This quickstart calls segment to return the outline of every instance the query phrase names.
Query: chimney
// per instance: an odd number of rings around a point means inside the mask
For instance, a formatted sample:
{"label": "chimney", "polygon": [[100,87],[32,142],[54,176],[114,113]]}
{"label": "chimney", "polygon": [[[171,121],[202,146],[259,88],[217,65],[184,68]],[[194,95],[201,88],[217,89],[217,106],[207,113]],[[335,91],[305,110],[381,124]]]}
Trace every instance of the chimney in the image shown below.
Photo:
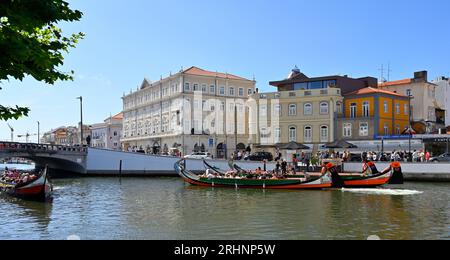
{"label": "chimney", "polygon": [[428,72],[426,71],[418,71],[420,72],[415,72],[414,75],[414,80],[416,81],[420,81],[427,82],[428,80]]}

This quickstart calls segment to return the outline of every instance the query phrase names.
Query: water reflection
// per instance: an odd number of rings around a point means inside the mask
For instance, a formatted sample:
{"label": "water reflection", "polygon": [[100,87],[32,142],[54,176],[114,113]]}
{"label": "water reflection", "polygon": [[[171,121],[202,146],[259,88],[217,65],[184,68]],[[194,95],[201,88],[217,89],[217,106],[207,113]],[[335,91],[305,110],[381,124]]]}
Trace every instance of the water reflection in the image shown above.
{"label": "water reflection", "polygon": [[0,226],[7,231],[0,233],[0,238],[7,239],[17,238],[24,239],[64,239],[71,235],[76,235],[84,239],[247,239],[365,239],[371,235],[376,235],[384,239],[449,239],[450,214],[448,184],[408,184],[401,188],[423,191],[422,195],[396,196],[377,194],[365,194],[337,191],[288,191],[206,188],[188,186],[176,178],[144,179],[123,179],[121,185],[117,178],[86,178],[88,179],[55,180],[55,196],[53,204],[30,203],[7,198],[0,198]]}
{"label": "water reflection", "polygon": [[[49,232],[48,228],[51,221],[52,210],[53,208],[52,203],[47,203],[27,201],[3,195],[0,198],[0,226],[2,230],[0,238],[5,239],[38,239],[49,236]],[[36,234],[33,230],[39,230],[40,234]],[[9,216],[12,212],[13,217]]]}

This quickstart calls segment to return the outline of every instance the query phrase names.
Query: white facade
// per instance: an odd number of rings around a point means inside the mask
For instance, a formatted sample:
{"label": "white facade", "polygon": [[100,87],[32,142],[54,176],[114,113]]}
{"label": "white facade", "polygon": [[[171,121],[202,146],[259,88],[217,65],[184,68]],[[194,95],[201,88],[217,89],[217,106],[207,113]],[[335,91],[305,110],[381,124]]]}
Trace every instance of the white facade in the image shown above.
{"label": "white facade", "polygon": [[450,113],[447,111],[450,111],[450,79],[445,77],[440,77],[435,80],[431,82],[437,85],[436,90],[436,98],[438,103],[440,107],[444,108],[446,111],[445,121],[447,126],[450,125]]}
{"label": "white facade", "polygon": [[[143,150],[148,153],[157,154],[163,153],[168,154],[180,152],[185,155],[197,150],[205,150],[220,158],[228,156],[235,151],[235,143],[248,145],[249,137],[246,121],[245,103],[249,95],[254,94],[256,82],[228,74],[207,71],[194,67],[188,69],[154,83],[144,80],[140,89],[123,97],[124,114],[122,142],[125,150]],[[235,109],[237,110],[238,118],[242,117],[235,129]]]}
{"label": "white facade", "polygon": [[117,151],[122,149],[121,139],[123,126],[122,121],[122,113],[113,117],[108,118],[103,122],[105,123],[95,124],[91,126],[92,131],[91,142],[91,146],[95,148],[113,150]]}

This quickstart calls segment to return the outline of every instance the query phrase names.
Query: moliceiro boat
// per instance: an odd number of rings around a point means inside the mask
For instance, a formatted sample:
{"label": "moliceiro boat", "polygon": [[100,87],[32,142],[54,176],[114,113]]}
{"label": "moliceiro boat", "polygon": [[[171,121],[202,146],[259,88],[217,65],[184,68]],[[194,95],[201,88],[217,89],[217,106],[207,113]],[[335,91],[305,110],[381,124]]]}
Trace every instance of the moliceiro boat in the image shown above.
{"label": "moliceiro boat", "polygon": [[263,174],[257,176],[249,174],[247,175],[234,174],[234,176],[229,176],[223,175],[218,172],[208,169],[206,175],[200,176],[193,173],[186,169],[185,164],[185,160],[180,160],[175,165],[175,171],[183,178],[185,182],[198,186],[215,187],[245,188],[264,189],[294,189],[317,190],[334,187],[333,180],[335,179],[339,181],[338,176],[334,176],[330,173],[327,173],[319,177],[309,180],[304,181],[300,179],[269,178]]}
{"label": "moliceiro boat", "polygon": [[53,189],[52,183],[50,181],[48,175],[48,168],[46,167],[39,175],[36,179],[26,182],[21,183],[17,183],[14,181],[4,181],[0,182],[0,192],[11,196],[28,200],[39,201],[45,201],[50,199]]}
{"label": "moliceiro boat", "polygon": [[[327,171],[333,176],[335,176],[334,181],[333,187],[337,188],[341,187],[352,188],[373,188],[381,186],[388,184],[395,185],[400,185],[404,183],[404,177],[402,171],[400,162],[392,162],[389,167],[382,172],[378,172],[375,166],[372,170],[373,174],[369,175],[358,174],[358,175],[343,173],[338,173],[336,168],[332,164],[327,166]],[[231,170],[238,172],[247,172],[232,161],[229,161],[228,163]],[[290,178],[294,177],[297,175],[288,175],[285,177]],[[210,165],[204,164],[207,166],[211,167]]]}
{"label": "moliceiro boat", "polygon": [[344,187],[349,188],[371,188],[380,186],[388,184],[395,185],[399,185],[404,184],[404,177],[402,171],[401,164],[398,162],[392,162],[388,168],[381,172],[374,168],[373,169],[374,174],[367,176],[362,175],[354,176],[344,176],[343,174],[340,176],[344,184]]}

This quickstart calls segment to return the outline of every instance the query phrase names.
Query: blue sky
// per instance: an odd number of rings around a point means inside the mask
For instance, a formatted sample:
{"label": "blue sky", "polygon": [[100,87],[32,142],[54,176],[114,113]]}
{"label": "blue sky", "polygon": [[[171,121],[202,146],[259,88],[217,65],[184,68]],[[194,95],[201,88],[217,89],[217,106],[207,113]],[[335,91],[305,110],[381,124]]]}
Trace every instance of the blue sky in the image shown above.
{"label": "blue sky", "polygon": [[[444,0],[421,1],[417,0],[262,0],[224,0],[220,1],[202,0],[131,0],[127,1],[109,0],[70,0],[71,6],[82,11],[84,16],[81,22],[62,25],[66,32],[86,32],[86,38],[66,56],[65,65],[60,70],[76,70],[75,81],[48,86],[29,78],[21,82],[11,81],[3,82],[0,94],[0,103],[4,105],[24,105],[32,108],[29,118],[9,122],[16,129],[16,134],[37,133],[37,121],[41,121],[41,132],[63,125],[76,125],[79,120],[79,104],[75,97],[82,95],[84,99],[85,122],[90,124],[100,122],[111,114],[121,111],[121,96],[138,86],[145,77],[155,80],[170,73],[193,65],[214,71],[228,72],[249,78],[256,77],[258,87],[264,91],[272,91],[267,82],[286,77],[290,69],[297,65],[306,75],[315,76],[334,74],[347,74],[355,77],[370,76],[379,77],[381,65],[391,64],[391,80],[411,77],[414,71],[428,70],[431,78],[443,75],[450,76],[450,21],[448,17],[450,1]],[[0,122],[0,140],[9,139],[9,130],[5,122]]]}

